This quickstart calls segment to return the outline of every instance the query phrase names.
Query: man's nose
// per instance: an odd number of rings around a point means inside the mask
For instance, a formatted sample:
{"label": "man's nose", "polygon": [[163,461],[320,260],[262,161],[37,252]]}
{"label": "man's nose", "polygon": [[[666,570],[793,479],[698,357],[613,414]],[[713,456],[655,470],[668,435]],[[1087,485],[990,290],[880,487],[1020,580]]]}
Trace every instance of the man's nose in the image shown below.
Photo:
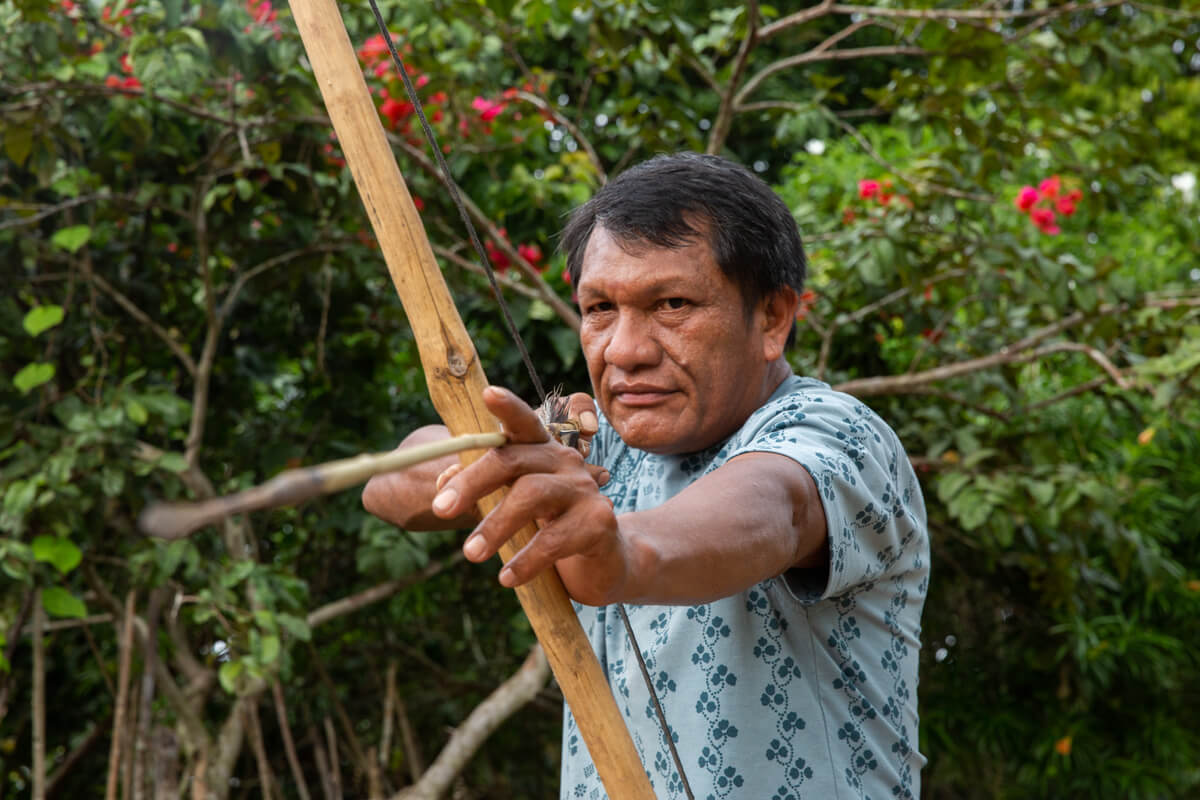
{"label": "man's nose", "polygon": [[661,348],[653,334],[652,327],[643,315],[630,312],[620,313],[605,349],[605,360],[610,364],[626,371],[656,365],[661,357]]}

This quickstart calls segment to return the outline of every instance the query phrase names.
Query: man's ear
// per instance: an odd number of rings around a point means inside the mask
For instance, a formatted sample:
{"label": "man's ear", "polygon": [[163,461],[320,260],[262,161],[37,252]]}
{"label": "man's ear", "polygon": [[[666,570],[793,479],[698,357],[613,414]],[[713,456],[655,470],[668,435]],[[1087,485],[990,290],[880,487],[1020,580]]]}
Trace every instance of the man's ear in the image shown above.
{"label": "man's ear", "polygon": [[793,329],[799,308],[799,298],[797,293],[791,286],[783,286],[761,300],[763,332],[764,357],[769,363],[783,356],[789,334]]}

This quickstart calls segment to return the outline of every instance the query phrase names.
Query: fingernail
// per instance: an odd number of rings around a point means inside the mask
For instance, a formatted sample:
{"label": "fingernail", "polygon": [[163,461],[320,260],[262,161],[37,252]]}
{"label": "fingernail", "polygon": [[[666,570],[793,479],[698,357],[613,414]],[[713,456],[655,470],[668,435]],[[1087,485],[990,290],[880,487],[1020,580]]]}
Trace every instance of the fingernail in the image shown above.
{"label": "fingernail", "polygon": [[450,488],[439,493],[434,499],[432,503],[432,507],[434,511],[441,513],[448,511],[454,505],[457,500],[459,495],[457,490]]}
{"label": "fingernail", "polygon": [[599,480],[599,485],[602,486],[607,484],[611,478],[610,474],[606,469],[600,473]]}
{"label": "fingernail", "polygon": [[439,492],[447,481],[463,469],[461,464],[455,464],[448,467],[437,476],[435,483],[436,488]]}
{"label": "fingernail", "polygon": [[517,582],[515,574],[510,568],[506,566],[501,571],[499,574],[499,582],[507,588],[513,588]]}
{"label": "fingernail", "polygon": [[581,454],[586,457],[591,453],[591,444],[589,440],[585,439],[580,439],[578,443],[578,448]]}
{"label": "fingernail", "polygon": [[582,430],[589,433],[594,433],[598,431],[598,420],[596,415],[589,411],[581,412],[579,419]]}
{"label": "fingernail", "polygon": [[464,556],[473,561],[481,560],[486,549],[486,543],[482,536],[477,534],[472,534],[467,540],[463,547]]}

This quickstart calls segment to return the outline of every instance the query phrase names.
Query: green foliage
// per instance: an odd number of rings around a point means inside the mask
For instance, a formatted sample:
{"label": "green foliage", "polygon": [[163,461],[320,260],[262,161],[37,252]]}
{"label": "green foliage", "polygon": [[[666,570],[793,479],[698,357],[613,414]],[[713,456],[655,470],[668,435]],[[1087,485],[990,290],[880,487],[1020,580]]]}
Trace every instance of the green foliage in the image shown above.
{"label": "green foliage", "polygon": [[[790,8],[761,6],[752,48],[747,7],[716,4],[493,2],[383,3],[458,183],[488,221],[489,251],[521,246],[532,269],[505,269],[513,314],[547,383],[586,387],[575,335],[549,301],[571,296],[553,245],[564,214],[618,170],[660,151],[710,148],[745,162],[777,186],[806,234],[812,271],[794,367],[861,394],[897,428],[922,476],[935,545],[920,683],[926,797],[1172,797],[1197,792],[1200,613],[1200,434],[1199,211],[1195,189],[1200,23],[1191,12],[1131,4],[977,17],[824,14],[788,27]],[[31,650],[16,623],[33,591],[58,622],[123,611],[118,599],[131,592],[159,659],[193,700],[187,709],[159,684],[150,712],[180,743],[176,761],[186,774],[206,746],[216,769],[219,733],[243,719],[239,697],[256,702],[280,679],[312,791],[318,728],[345,715],[363,748],[382,745],[389,667],[427,761],[476,704],[521,663],[534,638],[511,595],[496,588],[494,567],[451,563],[459,536],[398,530],[364,514],[354,492],[236,520],[172,543],[142,538],[134,521],[147,502],[238,491],[290,466],[392,448],[409,430],[434,419],[414,347],[286,9],[229,3],[0,1],[1,250],[6,289],[0,302],[0,648],[0,680],[14,693],[0,742],[0,795],[29,785]],[[369,85],[490,379],[533,395],[483,278],[462,266],[467,238],[427,159],[411,112],[395,106],[400,82],[366,62]],[[47,636],[50,769],[111,713],[119,626],[59,628]],[[463,776],[483,797],[549,797],[556,787],[559,709],[539,700],[490,740]],[[1048,235],[1013,200],[1054,174],[1080,199]],[[63,779],[62,796],[97,795],[107,764],[99,747]],[[271,769],[294,797],[275,715],[261,711]],[[412,755],[394,735],[383,760],[390,789],[407,783]],[[341,6],[356,47],[376,33],[366,5]],[[229,768],[253,792],[258,772],[239,738]],[[365,796],[367,779],[342,730],[344,773]],[[334,604],[383,587],[390,591],[343,614]],[[822,57],[865,48],[871,57]],[[187,727],[190,712],[211,742]]]}

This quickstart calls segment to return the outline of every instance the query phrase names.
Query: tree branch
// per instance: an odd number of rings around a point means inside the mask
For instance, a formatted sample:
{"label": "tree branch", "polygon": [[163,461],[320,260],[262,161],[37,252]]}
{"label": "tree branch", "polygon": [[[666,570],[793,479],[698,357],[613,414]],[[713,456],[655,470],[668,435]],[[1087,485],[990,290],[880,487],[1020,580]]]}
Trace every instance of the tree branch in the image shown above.
{"label": "tree branch", "polygon": [[727,138],[736,110],[735,93],[743,75],[750,55],[758,41],[757,35],[759,11],[757,0],[748,0],[746,5],[747,31],[741,42],[733,63],[727,83],[724,89],[719,92],[720,98],[719,107],[706,150],[707,154],[714,155],[720,152]]}
{"label": "tree branch", "polygon": [[[912,394],[928,385],[1003,365],[1028,363],[1059,352],[1086,352],[1089,348],[1074,342],[1057,342],[1030,351],[1022,352],[1012,347],[1007,347],[991,355],[934,368],[917,373],[891,376],[879,376],[848,381],[833,387],[838,390],[860,398],[884,395]],[[1125,389],[1125,380],[1122,375],[1118,385]]]}
{"label": "tree branch", "polygon": [[791,14],[764,26],[759,30],[758,38],[764,41],[786,30],[832,13],[834,6],[833,0],[822,0],[824,1],[809,9]]}
{"label": "tree branch", "polygon": [[460,551],[456,551],[444,560],[431,562],[422,569],[399,580],[388,581],[358,593],[324,605],[308,614],[306,621],[310,628],[314,628],[335,618],[351,613],[371,604],[387,598],[411,586],[421,582],[456,564],[463,559]]}
{"label": "tree branch", "polygon": [[535,645],[519,670],[479,704],[454,732],[433,763],[417,784],[406,788],[394,796],[393,800],[435,800],[446,792],[455,778],[482,744],[505,720],[535,697],[549,679],[549,667],[540,646]]}
{"label": "tree branch", "polygon": [[779,60],[769,65],[749,79],[737,94],[734,101],[735,105],[740,107],[744,102],[766,79],[779,72],[803,64],[834,60],[849,60],[890,56],[920,56],[927,55],[927,51],[919,47],[902,45],[871,46],[838,50],[820,51],[820,44],[817,49]]}
{"label": "tree branch", "polygon": [[85,277],[111,298],[132,317],[147,328],[164,343],[181,362],[190,375],[195,376],[197,371],[197,364],[190,354],[186,352],[181,344],[130,299],[114,287],[105,279],[89,267],[84,267]]}
{"label": "tree branch", "polygon": [[[486,271],[477,263],[448,248],[439,245],[431,244],[433,252],[438,256],[452,262],[457,266],[478,275],[486,277]],[[497,281],[503,286],[532,299],[541,299],[541,293],[534,289],[505,274],[496,274]]]}

